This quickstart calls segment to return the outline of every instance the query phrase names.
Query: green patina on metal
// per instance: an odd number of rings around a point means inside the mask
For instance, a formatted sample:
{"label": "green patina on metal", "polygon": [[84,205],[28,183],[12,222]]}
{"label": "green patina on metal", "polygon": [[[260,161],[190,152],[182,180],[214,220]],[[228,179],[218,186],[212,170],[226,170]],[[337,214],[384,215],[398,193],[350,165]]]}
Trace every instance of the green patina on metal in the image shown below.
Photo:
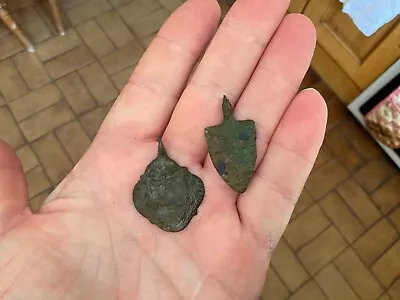
{"label": "green patina on metal", "polygon": [[158,156],[147,167],[133,191],[133,199],[134,205],[139,213],[161,229],[170,232],[177,232],[183,230],[189,223],[193,216],[195,216],[199,207],[203,200],[205,192],[204,185],[201,179],[188,171],[188,169],[180,166],[168,156],[160,139],[158,149]]}
{"label": "green patina on metal", "polygon": [[245,120],[241,121],[235,120],[232,114],[232,109],[230,101],[225,95],[223,98],[222,108],[224,119],[220,125],[205,128],[205,134],[210,155],[214,166],[219,174],[230,187],[237,192],[242,193],[246,190],[250,182],[254,172],[257,155],[256,150],[256,128],[254,120]]}

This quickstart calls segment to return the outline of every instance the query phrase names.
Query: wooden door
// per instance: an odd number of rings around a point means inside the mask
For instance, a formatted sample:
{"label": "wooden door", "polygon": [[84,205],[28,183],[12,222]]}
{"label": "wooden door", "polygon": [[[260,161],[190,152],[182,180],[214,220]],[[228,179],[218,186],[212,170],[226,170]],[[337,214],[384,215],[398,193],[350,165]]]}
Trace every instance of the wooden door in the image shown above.
{"label": "wooden door", "polygon": [[299,13],[303,12],[304,9],[306,5],[309,0],[291,0],[290,5],[288,11],[291,13]]}
{"label": "wooden door", "polygon": [[[353,85],[353,94],[357,89],[363,90],[367,87],[381,74],[400,57],[400,18],[397,18],[377,31],[373,36],[367,37],[362,34],[347,15],[342,12],[342,5],[339,0],[310,0],[305,8],[304,12],[314,23],[316,27],[318,36],[318,45],[315,60],[326,60],[328,55],[336,64],[336,68],[353,82],[347,82],[349,86]],[[328,83],[335,78],[327,79]],[[330,70],[324,70],[325,74]],[[335,77],[334,73],[329,77]],[[323,68],[319,65],[317,69]]]}

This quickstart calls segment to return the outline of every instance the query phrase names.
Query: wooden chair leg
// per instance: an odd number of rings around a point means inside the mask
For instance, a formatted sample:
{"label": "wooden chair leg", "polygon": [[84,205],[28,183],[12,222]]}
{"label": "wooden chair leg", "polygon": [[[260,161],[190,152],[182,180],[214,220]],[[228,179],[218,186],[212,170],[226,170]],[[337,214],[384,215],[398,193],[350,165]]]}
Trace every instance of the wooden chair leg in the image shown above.
{"label": "wooden chair leg", "polygon": [[62,20],[60,12],[60,8],[59,5],[58,0],[49,0],[49,4],[50,4],[54,20],[56,27],[60,35],[65,35],[65,31]]}
{"label": "wooden chair leg", "polygon": [[20,41],[26,48],[28,52],[35,52],[35,49],[31,42],[30,42],[20,29],[15,21],[5,6],[6,5],[1,5],[0,8],[0,18],[5,24]]}

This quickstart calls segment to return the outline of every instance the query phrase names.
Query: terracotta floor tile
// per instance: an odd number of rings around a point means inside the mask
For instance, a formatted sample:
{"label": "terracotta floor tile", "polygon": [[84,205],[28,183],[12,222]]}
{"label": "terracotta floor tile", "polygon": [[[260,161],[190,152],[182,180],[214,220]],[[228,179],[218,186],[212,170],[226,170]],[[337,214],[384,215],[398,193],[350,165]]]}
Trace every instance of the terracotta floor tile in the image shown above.
{"label": "terracotta floor tile", "polygon": [[285,284],[291,291],[295,291],[309,279],[309,276],[302,265],[300,263],[295,254],[290,248],[286,242],[282,239],[278,244],[272,256],[271,264],[275,269],[278,274]]}
{"label": "terracotta floor tile", "polygon": [[337,101],[337,97],[332,90],[324,81],[320,80],[312,86],[314,88],[322,95],[326,102],[335,101]]}
{"label": "terracotta floor tile", "polygon": [[343,103],[342,103],[338,100],[337,99],[327,102],[328,112],[327,129],[330,129],[337,125],[343,121],[348,119],[350,118],[350,114],[347,110]]}
{"label": "terracotta floor tile", "polygon": [[315,204],[305,211],[296,219],[291,221],[286,230],[284,236],[289,245],[296,251],[306,244],[320,233],[330,225],[330,222],[321,209],[318,204]]}
{"label": "terracotta floor tile", "polygon": [[325,138],[326,143],[332,151],[336,157],[342,164],[346,168],[351,172],[353,172],[364,164],[364,160],[356,150],[352,146],[347,140],[341,133],[339,129],[335,128],[328,131]]}
{"label": "terracotta floor tile", "polygon": [[310,280],[295,293],[290,297],[287,299],[292,300],[323,300],[327,299],[323,292],[315,282],[314,280]]}
{"label": "terracotta floor tile", "polygon": [[86,86],[90,92],[97,101],[99,105],[103,105],[109,102],[113,101],[117,98],[119,93],[112,83],[109,78],[101,67],[98,63],[94,63],[79,70],[79,73]]}
{"label": "terracotta floor tile", "polygon": [[282,300],[287,299],[290,293],[288,289],[277,275],[273,268],[269,268],[265,284],[264,285],[261,297],[262,300]]}
{"label": "terracotta floor tile", "polygon": [[310,175],[306,185],[310,193],[315,199],[319,199],[334,188],[349,176],[349,172],[344,168],[336,158],[333,158]]}
{"label": "terracotta floor tile", "polygon": [[117,47],[120,48],[128,44],[134,40],[133,36],[129,29],[122,20],[120,16],[114,9],[113,11],[108,12],[97,17],[97,20],[100,26]]}
{"label": "terracotta floor tile", "polygon": [[325,142],[321,147],[314,165],[313,170],[314,171],[329,161],[332,157],[332,152]]}
{"label": "terracotta floor tile", "polygon": [[317,73],[310,68],[307,72],[301,84],[300,89],[301,90],[312,87],[313,86],[317,84],[317,83],[321,81],[320,77],[317,74]]}
{"label": "terracotta floor tile", "polygon": [[24,95],[29,91],[25,83],[22,79],[18,72],[13,63],[10,59],[0,61],[0,91],[4,97],[4,98],[8,103]]}
{"label": "terracotta floor tile", "polygon": [[26,178],[28,189],[28,194],[29,198],[32,198],[43,192],[49,188],[50,188],[51,184],[49,180],[42,167],[43,166],[37,166],[37,167],[31,170],[26,173]]}
{"label": "terracotta floor tile", "polygon": [[303,189],[298,201],[295,206],[293,213],[293,217],[295,218],[296,217],[303,212],[308,208],[315,202],[309,192],[305,189]]}
{"label": "terracotta floor tile", "polygon": [[132,1],[125,5],[120,7],[118,10],[119,14],[121,15],[124,21],[128,24],[140,18],[145,16],[154,11],[160,8],[161,8],[161,4],[156,0],[135,0],[137,1]]}
{"label": "terracotta floor tile", "polygon": [[29,117],[50,106],[62,100],[62,96],[59,90],[55,84],[51,83],[28,94],[10,103],[9,106],[11,111],[18,122]]}
{"label": "terracotta floor tile", "polygon": [[392,299],[400,299],[400,277],[398,278],[394,284],[390,287],[388,292]]}
{"label": "terracotta floor tile", "polygon": [[116,87],[121,91],[125,85],[128,81],[134,70],[135,66],[131,66],[111,76],[111,79]]}
{"label": "terracotta floor tile", "polygon": [[13,16],[23,32],[24,32],[35,45],[51,37],[52,35],[45,23],[37,12],[32,6],[28,6],[17,10],[13,12]]}
{"label": "terracotta floor tile", "polygon": [[133,1],[131,0],[109,0],[109,1],[114,7],[118,7],[122,5],[128,4],[129,3]]}
{"label": "terracotta floor tile", "polygon": [[11,56],[19,52],[24,50],[24,49],[23,45],[19,42],[15,36],[11,34],[1,38],[2,42],[0,44],[0,60],[2,60]]}
{"label": "terracotta floor tile", "polygon": [[66,31],[66,36],[56,36],[42,43],[37,46],[35,54],[38,56],[41,61],[47,61],[64,53],[82,44],[82,41],[77,33],[75,29],[70,29]]}
{"label": "terracotta floor tile", "polygon": [[110,3],[106,0],[86,0],[72,7],[66,11],[67,14],[71,23],[75,25],[83,21],[87,20],[91,18],[99,15],[111,9]]}
{"label": "terracotta floor tile", "polygon": [[353,249],[349,248],[338,256],[335,260],[335,264],[342,275],[346,279],[362,300],[375,300],[378,296],[382,294],[383,290],[379,283],[376,280],[369,270],[365,266],[356,254]]}
{"label": "terracotta floor tile", "polygon": [[326,295],[328,299],[333,300],[343,299],[350,300],[358,300],[358,297],[351,287],[339,272],[333,264],[329,264],[316,275],[315,278],[316,281]]}
{"label": "terracotta floor tile", "polygon": [[0,139],[1,139],[7,143],[13,148],[16,149],[24,144],[25,142],[21,133],[17,125],[12,116],[12,115],[6,106],[0,108]]}
{"label": "terracotta floor tile", "polygon": [[32,211],[34,212],[38,212],[41,208],[43,206],[44,202],[50,194],[51,190],[47,190],[34,197],[29,200],[29,205]]}
{"label": "terracotta floor tile", "polygon": [[91,142],[85,131],[83,130],[81,126],[77,121],[74,121],[61,127],[56,130],[56,135],[71,159],[75,163],[77,163],[89,147]]}
{"label": "terracotta floor tile", "polygon": [[74,118],[72,112],[63,100],[54,105],[40,112],[21,122],[19,125],[21,129],[28,141],[32,141],[42,136],[60,126],[68,122]]}
{"label": "terracotta floor tile", "polygon": [[365,129],[359,124],[358,124],[356,120],[352,118],[341,123],[339,128],[343,135],[347,137],[348,141],[350,141],[356,150],[364,159],[369,160],[374,158],[383,152],[382,151],[378,144],[370,137]]}
{"label": "terracotta floor tile", "polygon": [[350,243],[356,240],[365,230],[364,226],[352,212],[346,204],[339,195],[337,192],[332,192],[320,200],[320,205],[326,214],[330,219],[336,226],[341,233],[344,238]]}
{"label": "terracotta floor tile", "polygon": [[24,172],[28,172],[39,164],[39,162],[35,154],[34,154],[30,145],[24,145],[23,147],[19,148],[16,152],[16,153],[20,160]]}
{"label": "terracotta floor tile", "polygon": [[386,214],[395,207],[400,204],[400,173],[399,173],[375,191],[372,195],[372,199],[381,211]]}
{"label": "terracotta floor tile", "polygon": [[49,178],[54,184],[58,184],[69,172],[73,166],[65,151],[62,146],[53,134],[49,134],[32,143],[32,147],[35,153],[41,162]]}
{"label": "terracotta floor tile", "polygon": [[388,161],[388,158],[382,156],[373,160],[357,171],[354,175],[354,177],[367,192],[371,192],[377,188],[381,184],[389,178],[393,173],[395,169],[391,162]]}
{"label": "terracotta floor tile", "polygon": [[160,0],[160,2],[165,8],[171,12],[175,11],[184,1],[182,0]]}
{"label": "terracotta floor tile", "polygon": [[1,94],[0,92],[0,107],[4,106],[6,103],[4,98]]}
{"label": "terracotta floor tile", "polygon": [[[56,28],[53,16],[49,2],[50,1],[39,1],[35,3],[35,9],[53,36],[56,36],[60,34]],[[71,28],[71,24],[66,14],[64,9],[61,9],[60,12],[61,19],[65,29]],[[58,3],[66,1],[64,0],[60,1]]]}
{"label": "terracotta floor tile", "polygon": [[361,221],[364,225],[368,227],[377,221],[382,215],[374,204],[372,200],[361,187],[353,178],[349,178],[337,187],[338,192],[348,205]]}
{"label": "terracotta floor tile", "polygon": [[[68,9],[73,7],[87,0],[64,0],[60,2],[60,6],[65,9]],[[133,1],[131,0],[125,0],[128,1]]]}
{"label": "terracotta floor tile", "polygon": [[78,46],[78,47],[55,58],[45,63],[45,68],[48,73],[53,79],[57,79],[63,76],[87,65],[94,61],[94,58],[90,51],[84,46]]}
{"label": "terracotta floor tile", "polygon": [[0,25],[0,38],[7,37],[5,36],[11,35],[10,31],[3,22]]}
{"label": "terracotta floor tile", "polygon": [[32,6],[35,2],[35,0],[15,0],[13,1],[12,1],[10,6],[9,7],[14,10],[14,9],[17,10],[28,6]]}
{"label": "terracotta floor tile", "polygon": [[140,39],[139,41],[141,45],[145,48],[147,48],[153,40],[156,35],[157,34],[153,34],[151,35],[150,35],[146,37]]}
{"label": "terracotta floor tile", "polygon": [[392,212],[389,216],[390,219],[399,232],[400,232],[400,207],[397,207],[396,209],[392,211]]}
{"label": "terracotta floor tile", "polygon": [[14,56],[13,59],[14,63],[20,74],[30,89],[34,90],[41,87],[50,82],[50,79],[45,70],[42,64],[39,60],[35,55],[28,52],[23,52]]}
{"label": "terracotta floor tile", "polygon": [[135,41],[120,49],[104,57],[100,60],[103,67],[108,74],[114,74],[120,71],[125,69],[130,66],[135,65],[139,60],[143,54],[143,50],[141,46]]}
{"label": "terracotta floor tile", "polygon": [[91,19],[82,23],[77,26],[77,30],[85,43],[93,53],[95,56],[100,57],[104,56],[114,51],[115,47],[108,37],[106,35],[99,25],[95,19]]}
{"label": "terracotta floor tile", "polygon": [[93,140],[98,131],[104,119],[108,112],[108,109],[104,107],[101,107],[86,113],[80,117],[79,118],[80,123],[83,128],[89,136]]}
{"label": "terracotta floor tile", "polygon": [[158,31],[165,21],[166,21],[170,14],[167,10],[163,9],[158,10],[153,12],[141,18],[128,23],[128,25],[134,32],[138,38],[142,38],[150,35]]}
{"label": "terracotta floor tile", "polygon": [[374,264],[371,269],[380,282],[386,287],[390,286],[400,275],[400,258],[399,260],[400,252],[400,240],[398,240],[394,246],[393,246],[380,257]]}
{"label": "terracotta floor tile", "polygon": [[391,300],[388,295],[389,294],[385,294],[380,297],[379,298],[378,300]]}
{"label": "terracotta floor tile", "polygon": [[74,72],[56,81],[57,84],[63,94],[65,99],[76,115],[78,115],[88,111],[96,107],[96,103],[84,84],[81,78],[78,74]]}
{"label": "terracotta floor tile", "polygon": [[395,240],[399,237],[397,232],[391,224],[390,222],[385,219],[382,219],[376,224],[361,236],[353,245],[354,249],[366,265],[370,265],[376,261]]}
{"label": "terracotta floor tile", "polygon": [[347,244],[346,242],[340,234],[335,228],[331,226],[315,239],[305,246],[298,252],[298,256],[300,260],[306,268],[311,274],[314,274],[320,270],[342,251],[346,248]]}

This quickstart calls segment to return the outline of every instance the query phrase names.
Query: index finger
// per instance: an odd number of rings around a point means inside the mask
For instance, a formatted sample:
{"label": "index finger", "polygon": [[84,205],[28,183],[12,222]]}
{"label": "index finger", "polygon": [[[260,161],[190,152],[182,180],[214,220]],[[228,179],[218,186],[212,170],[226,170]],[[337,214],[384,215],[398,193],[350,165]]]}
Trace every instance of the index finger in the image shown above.
{"label": "index finger", "polygon": [[214,0],[189,0],[174,12],[162,27],[141,59],[127,84],[124,88],[101,129],[103,131],[112,130],[113,134],[127,136],[141,140],[156,140],[163,132],[186,84],[187,79],[191,72],[199,56],[203,51],[218,24],[220,13],[218,3]]}

